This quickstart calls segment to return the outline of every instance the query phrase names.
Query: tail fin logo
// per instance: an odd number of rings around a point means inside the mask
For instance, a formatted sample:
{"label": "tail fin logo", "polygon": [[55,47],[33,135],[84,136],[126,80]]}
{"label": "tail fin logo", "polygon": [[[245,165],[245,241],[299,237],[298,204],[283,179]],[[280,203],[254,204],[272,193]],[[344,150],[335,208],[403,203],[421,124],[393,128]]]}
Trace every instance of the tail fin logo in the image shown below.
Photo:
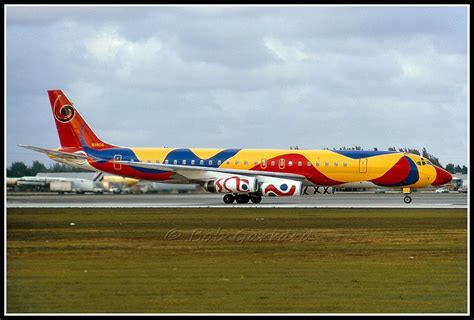
{"label": "tail fin logo", "polygon": [[60,107],[58,107],[57,103],[61,96],[62,95],[58,95],[54,104],[54,115],[56,119],[60,122],[65,123],[69,122],[73,119],[75,115],[75,111],[73,107],[70,105],[64,105]]}

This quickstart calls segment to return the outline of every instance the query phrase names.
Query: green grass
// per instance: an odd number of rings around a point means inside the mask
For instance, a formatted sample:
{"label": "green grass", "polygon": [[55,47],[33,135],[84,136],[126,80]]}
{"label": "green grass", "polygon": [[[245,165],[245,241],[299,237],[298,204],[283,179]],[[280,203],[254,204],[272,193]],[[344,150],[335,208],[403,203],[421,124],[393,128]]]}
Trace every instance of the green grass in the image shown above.
{"label": "green grass", "polygon": [[7,209],[7,313],[170,313],[242,313],[467,313],[467,209],[388,209],[80,209]]}

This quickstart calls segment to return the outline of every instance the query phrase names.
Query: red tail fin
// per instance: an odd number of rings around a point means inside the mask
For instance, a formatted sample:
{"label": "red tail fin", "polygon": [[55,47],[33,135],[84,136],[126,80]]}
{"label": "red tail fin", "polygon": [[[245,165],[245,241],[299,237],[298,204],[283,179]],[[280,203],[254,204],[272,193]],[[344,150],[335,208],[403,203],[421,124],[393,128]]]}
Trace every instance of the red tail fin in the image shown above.
{"label": "red tail fin", "polygon": [[62,149],[63,148],[83,149],[84,144],[91,148],[98,149],[109,148],[114,146],[103,142],[97,137],[84,120],[72,103],[62,91],[63,90],[48,90],[49,97],[55,121]]}

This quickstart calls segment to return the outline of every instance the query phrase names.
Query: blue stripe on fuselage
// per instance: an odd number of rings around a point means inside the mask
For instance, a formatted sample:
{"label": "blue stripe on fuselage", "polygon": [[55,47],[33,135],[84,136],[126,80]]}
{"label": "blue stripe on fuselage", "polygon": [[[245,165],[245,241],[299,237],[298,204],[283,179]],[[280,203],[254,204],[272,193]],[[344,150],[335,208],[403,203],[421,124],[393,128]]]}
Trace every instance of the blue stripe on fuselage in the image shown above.
{"label": "blue stripe on fuselage", "polygon": [[[199,157],[189,149],[181,148],[183,149],[175,149],[169,152],[164,161],[168,160],[167,164],[174,164],[175,159],[177,164],[181,164],[184,159],[187,165],[191,165],[191,160],[195,161],[195,166],[206,167],[213,167],[215,168],[219,166],[218,162],[221,161],[221,164],[228,159],[232,157],[242,149],[225,149],[219,152],[211,158],[204,159]],[[83,148],[87,155],[93,157],[97,163],[102,164],[113,160],[115,156],[120,155],[123,161],[133,161],[140,162],[140,160],[132,150],[128,148],[113,148],[98,150],[89,147],[83,137],[81,127],[81,133],[80,140]],[[129,166],[136,170],[145,173],[162,173],[168,171],[138,167],[131,165]],[[200,162],[201,160],[205,161],[201,166]],[[212,161],[212,165],[209,165],[209,161]]]}
{"label": "blue stripe on fuselage", "polygon": [[340,154],[344,156],[349,157],[353,159],[358,159],[371,157],[380,155],[397,153],[398,152],[390,151],[374,151],[354,150],[330,150],[332,151]]}
{"label": "blue stripe on fuselage", "polygon": [[[199,157],[195,154],[189,149],[182,149],[177,149],[173,150],[166,156],[165,161],[168,160],[167,164],[174,164],[175,159],[177,164],[182,164],[182,160],[186,160],[186,165],[190,165],[192,160],[196,161],[195,162],[194,166],[209,167],[213,167],[215,168],[219,166],[218,161],[221,161],[221,164],[228,159],[232,157],[240,151],[240,149],[225,149],[221,151],[212,157],[204,159]],[[201,160],[204,160],[203,164],[199,164]],[[212,161],[212,165],[209,165],[209,161]]]}
{"label": "blue stripe on fuselage", "polygon": [[[91,148],[88,146],[82,135],[82,126],[81,131],[80,139],[82,147],[87,155],[92,157],[99,164],[103,164],[113,160],[115,156],[120,155],[122,160],[123,161],[134,161],[138,162],[140,161],[132,150],[128,148],[112,148],[99,150]],[[147,168],[137,167],[130,165],[133,169],[143,173],[154,174],[164,173],[169,171]]]}

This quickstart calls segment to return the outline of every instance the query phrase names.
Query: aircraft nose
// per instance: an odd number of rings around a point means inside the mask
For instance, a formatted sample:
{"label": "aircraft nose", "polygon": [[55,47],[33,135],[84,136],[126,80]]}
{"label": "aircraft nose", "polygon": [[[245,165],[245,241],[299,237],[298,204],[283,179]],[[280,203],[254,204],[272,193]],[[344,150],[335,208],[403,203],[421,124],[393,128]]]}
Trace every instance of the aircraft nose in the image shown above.
{"label": "aircraft nose", "polygon": [[452,179],[452,175],[447,171],[443,169],[436,166],[434,166],[436,171],[436,176],[435,180],[432,184],[433,186],[437,186],[449,183]]}

